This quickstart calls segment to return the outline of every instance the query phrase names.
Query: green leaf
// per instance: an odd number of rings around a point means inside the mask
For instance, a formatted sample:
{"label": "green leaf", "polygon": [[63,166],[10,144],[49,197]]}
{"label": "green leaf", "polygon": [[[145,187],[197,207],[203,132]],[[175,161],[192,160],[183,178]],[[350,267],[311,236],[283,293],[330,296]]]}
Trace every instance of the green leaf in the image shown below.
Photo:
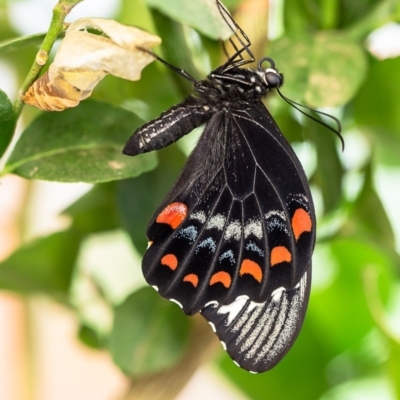
{"label": "green leaf", "polygon": [[365,168],[365,179],[363,187],[358,196],[352,205],[350,213],[345,224],[342,228],[342,233],[345,235],[361,237],[367,238],[373,242],[384,246],[389,249],[393,249],[395,241],[393,230],[381,201],[373,185],[372,170],[372,166],[370,162]]}
{"label": "green leaf", "polygon": [[67,110],[61,113],[43,113],[24,131],[13,152],[5,168],[6,172],[13,172],[28,179],[40,179],[64,182],[82,182],[95,183],[123,179],[136,176],[155,167],[157,157],[153,154],[140,155],[136,157],[129,157],[122,154],[122,149],[125,143],[131,135],[143,122],[133,114],[120,108],[104,103],[93,101],[85,101],[79,107]]}
{"label": "green leaf", "polygon": [[114,324],[110,339],[110,349],[115,363],[127,374],[132,377],[136,377],[166,369],[178,362],[185,350],[189,334],[189,323],[186,317],[177,305],[162,299],[154,289],[147,287],[134,293],[126,299],[124,303],[116,308]]}
{"label": "green leaf", "polygon": [[[192,56],[189,48],[187,42],[182,25],[167,17],[163,14],[155,10],[152,14],[159,36],[164,38],[162,45],[164,55],[170,64],[181,66],[192,76],[196,79],[200,77],[199,73],[196,68],[192,60]],[[183,96],[189,96],[193,91],[192,83],[181,76],[174,71],[170,70],[170,75]]]}
{"label": "green leaf", "polygon": [[313,0],[306,2],[295,0],[286,0],[284,10],[284,23],[286,31],[290,34],[302,35],[303,34],[312,28],[317,29],[319,20],[319,8],[315,0]]}
{"label": "green leaf", "polygon": [[325,339],[327,348],[331,349],[332,355],[336,355],[360,343],[371,330],[375,328],[375,323],[370,312],[363,283],[363,277],[367,267],[373,267],[379,277],[379,290],[383,301],[387,301],[390,288],[390,282],[394,278],[393,273],[397,267],[396,261],[389,252],[384,252],[382,248],[372,242],[359,239],[355,236],[348,239],[331,240],[328,244],[323,245],[327,250],[325,257],[325,264],[315,263],[314,269],[320,269],[315,275],[325,276],[326,283],[317,290],[312,292],[308,317],[314,320],[321,336]]}
{"label": "green leaf", "polygon": [[[347,0],[340,0],[340,6],[341,26],[347,26],[352,25],[356,23],[361,20],[365,20],[366,16],[370,17],[375,16],[375,24],[376,24],[381,13],[377,13],[376,11],[381,8],[383,4],[384,4],[389,2],[385,0],[378,0],[380,1],[372,0],[357,1]],[[389,15],[385,15],[385,19],[390,18]],[[377,27],[371,26],[371,30]],[[394,0],[388,1],[393,3],[394,3]]]}
{"label": "green leaf", "polygon": [[347,29],[347,34],[360,40],[365,40],[368,35],[374,30],[386,24],[390,21],[394,21],[398,20],[398,11],[396,13],[396,8],[398,9],[398,0],[382,0],[378,1],[374,0],[369,0],[361,2],[354,2],[350,0],[345,0],[344,9],[341,13],[343,24],[351,24]]}
{"label": "green leaf", "polygon": [[312,107],[332,107],[346,103],[354,96],[364,79],[367,68],[367,62],[363,49],[358,43],[339,33],[329,31],[316,33],[312,36],[285,36],[271,44],[269,54],[275,60],[277,68],[285,72],[285,83],[282,90],[287,97],[298,101],[302,101]]}
{"label": "green leaf", "polygon": [[357,2],[350,0],[310,0],[304,1],[290,0],[286,0],[284,10],[284,23],[286,31],[292,34],[298,34],[302,35],[305,32],[315,31],[317,29],[342,29],[351,30],[353,37],[357,37],[361,40],[374,29],[392,19],[395,19],[394,8],[396,0],[366,0]]}
{"label": "green leaf", "polygon": [[184,24],[191,26],[207,36],[214,39],[227,39],[232,33],[230,29],[221,17],[215,2],[214,0],[199,0],[195,1],[179,0],[170,0],[167,2],[164,0],[145,0],[146,4],[157,9],[161,12],[173,19]]}
{"label": "green leaf", "polygon": [[223,3],[227,8],[232,8],[238,6],[242,0],[224,0]]}
{"label": "green leaf", "polygon": [[15,129],[16,117],[14,113],[12,104],[5,93],[0,89],[0,157],[3,155],[9,144],[11,140]]}
{"label": "green leaf", "polygon": [[66,209],[62,213],[72,217],[74,229],[86,234],[117,229],[120,225],[118,212],[116,206],[117,201],[116,196],[116,184],[112,182],[110,183],[96,185],[87,193]]}
{"label": "green leaf", "polygon": [[0,42],[0,55],[7,54],[5,53],[19,51],[25,48],[30,47],[39,47],[44,40],[46,33],[40,34],[35,34],[22,37],[14,38],[13,39]]}
{"label": "green leaf", "polygon": [[[395,131],[400,131],[400,114],[398,111],[400,107],[400,100],[398,92],[398,88],[400,84],[400,77],[398,73],[400,69],[400,58],[389,59],[382,61],[371,58],[369,71],[364,83],[354,101],[354,114],[357,123],[361,125]],[[372,86],[371,82],[379,83]]]}
{"label": "green leaf", "polygon": [[80,242],[80,236],[73,230],[59,232],[43,238],[38,239],[31,243],[25,245],[18,249],[7,259],[0,264],[0,287],[3,289],[26,293],[39,292],[50,292],[56,295],[61,294],[66,295],[69,289]]}
{"label": "green leaf", "polygon": [[78,336],[81,341],[86,345],[94,349],[104,349],[105,345],[104,344],[104,338],[100,337],[98,332],[92,327],[86,324],[82,324],[79,328]]}
{"label": "green leaf", "polygon": [[400,68],[400,58],[383,60],[382,62],[371,58],[371,66],[367,77],[364,84],[358,93],[353,103],[354,115],[355,122],[363,127],[365,130],[373,135],[374,141],[379,145],[379,150],[378,155],[381,161],[391,165],[399,165],[398,149],[400,146],[400,98],[398,92],[398,88],[400,85],[400,77],[398,72]]}

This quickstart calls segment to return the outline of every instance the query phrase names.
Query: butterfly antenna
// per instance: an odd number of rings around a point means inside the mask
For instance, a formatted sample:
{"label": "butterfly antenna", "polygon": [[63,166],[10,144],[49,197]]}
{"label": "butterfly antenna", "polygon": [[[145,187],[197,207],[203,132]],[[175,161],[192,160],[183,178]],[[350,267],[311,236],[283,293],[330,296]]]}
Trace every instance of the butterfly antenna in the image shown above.
{"label": "butterfly antenna", "polygon": [[[235,21],[229,12],[223,4],[219,0],[215,0],[220,14],[228,26],[231,30],[234,36],[238,41],[243,48],[239,49],[230,38],[230,41],[235,49],[235,53],[231,56],[225,64],[227,70],[232,67],[241,65],[255,61],[255,57],[250,49],[251,43],[247,35],[242,29]],[[244,60],[242,54],[243,52],[247,52],[251,60]],[[240,57],[240,59],[236,64],[234,61],[236,57]],[[240,35],[236,32],[239,31]]]}
{"label": "butterfly antenna", "polygon": [[[226,58],[229,58],[230,57],[228,52],[224,41],[220,40],[220,44],[221,42],[223,52]],[[230,39],[231,44],[234,46],[234,45]]]}
{"label": "butterfly antenna", "polygon": [[197,80],[185,70],[174,66],[161,58],[151,50],[143,48],[139,46],[136,48],[147,53],[162,63],[170,69],[177,73],[179,75],[192,82],[193,83],[197,83]]}
{"label": "butterfly antenna", "polygon": [[[325,127],[334,133],[338,136],[341,142],[342,148],[344,152],[345,144],[344,140],[341,134],[341,124],[339,120],[335,117],[331,115],[296,102],[290,99],[283,95],[281,91],[278,88],[277,90],[282,99],[304,115]],[[331,126],[325,122],[318,119],[307,113],[303,111],[300,107],[307,109],[318,114],[323,115],[335,121],[337,125],[336,129]]]}

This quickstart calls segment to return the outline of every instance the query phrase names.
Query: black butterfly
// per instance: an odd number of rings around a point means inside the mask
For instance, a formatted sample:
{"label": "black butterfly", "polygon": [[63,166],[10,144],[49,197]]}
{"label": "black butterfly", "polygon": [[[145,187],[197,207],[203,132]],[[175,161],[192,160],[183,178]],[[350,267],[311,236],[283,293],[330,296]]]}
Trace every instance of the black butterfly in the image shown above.
{"label": "black butterfly", "polygon": [[[256,69],[240,68],[254,60],[249,40],[221,3],[216,0],[218,9],[242,47],[234,45],[235,54],[202,81],[197,81],[186,72],[171,66],[155,55],[161,61],[192,82],[195,94],[138,129],[126,144],[123,153],[132,156],[166,147],[199,126],[205,124],[202,135],[176,182],[157,210],[148,227],[149,246],[143,258],[143,272],[146,279],[163,297],[175,302],[189,315],[199,312],[207,319],[231,357],[240,367],[255,373],[268,370],[277,364],[292,346],[302,326],[309,298],[311,277],[311,259],[315,241],[316,220],[310,189],[301,164],[262,102],[266,95],[283,84],[283,78],[270,58],[261,59]],[[245,52],[250,56],[250,61],[243,58]]]}

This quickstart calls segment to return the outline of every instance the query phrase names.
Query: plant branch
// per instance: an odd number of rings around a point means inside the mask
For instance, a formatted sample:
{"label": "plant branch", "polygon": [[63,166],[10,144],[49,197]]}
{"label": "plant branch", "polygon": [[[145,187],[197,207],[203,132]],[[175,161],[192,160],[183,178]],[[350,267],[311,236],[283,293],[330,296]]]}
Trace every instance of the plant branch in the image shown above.
{"label": "plant branch", "polygon": [[120,400],[174,400],[179,393],[200,366],[211,359],[217,352],[221,346],[206,321],[201,316],[197,315],[192,317],[193,329],[189,344],[188,350],[181,360],[176,365],[169,369],[161,372],[145,376],[141,378],[132,380],[131,386]]}
{"label": "plant branch", "polygon": [[33,83],[39,76],[48,59],[51,50],[55,41],[61,32],[65,30],[64,21],[66,17],[72,9],[72,8],[83,0],[59,0],[53,10],[53,14],[49,29],[40,47],[32,66],[19,91],[18,97],[14,104],[14,111],[17,118],[18,118],[22,111],[24,103],[22,102],[21,98]]}

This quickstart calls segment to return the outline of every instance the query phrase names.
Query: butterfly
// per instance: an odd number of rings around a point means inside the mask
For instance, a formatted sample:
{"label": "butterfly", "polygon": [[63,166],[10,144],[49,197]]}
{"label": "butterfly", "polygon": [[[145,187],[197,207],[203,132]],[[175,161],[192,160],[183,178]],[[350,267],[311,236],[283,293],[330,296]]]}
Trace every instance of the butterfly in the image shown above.
{"label": "butterfly", "polygon": [[146,281],[156,289],[162,297],[177,303],[188,316],[199,312],[209,323],[233,361],[245,370],[255,373],[267,371],[276,365],[290,349],[298,335],[303,323],[309,299],[311,279],[311,260],[315,242],[316,222],[313,202],[307,178],[297,157],[262,101],[270,92],[281,88],[284,76],[276,69],[274,61],[269,57],[262,58],[255,69],[243,67],[256,59],[250,49],[251,42],[219,0],[215,4],[240,46],[230,39],[236,51],[225,63],[211,72],[206,79],[198,81],[186,72],[170,65],[152,52],[153,56],[192,83],[194,94],[138,129],[130,138],[123,150],[124,154],[132,156],[166,147],[203,124],[204,129],[197,145],[189,157],[179,177],[156,211],[148,226],[147,233],[149,244],[143,258],[142,268]]}

